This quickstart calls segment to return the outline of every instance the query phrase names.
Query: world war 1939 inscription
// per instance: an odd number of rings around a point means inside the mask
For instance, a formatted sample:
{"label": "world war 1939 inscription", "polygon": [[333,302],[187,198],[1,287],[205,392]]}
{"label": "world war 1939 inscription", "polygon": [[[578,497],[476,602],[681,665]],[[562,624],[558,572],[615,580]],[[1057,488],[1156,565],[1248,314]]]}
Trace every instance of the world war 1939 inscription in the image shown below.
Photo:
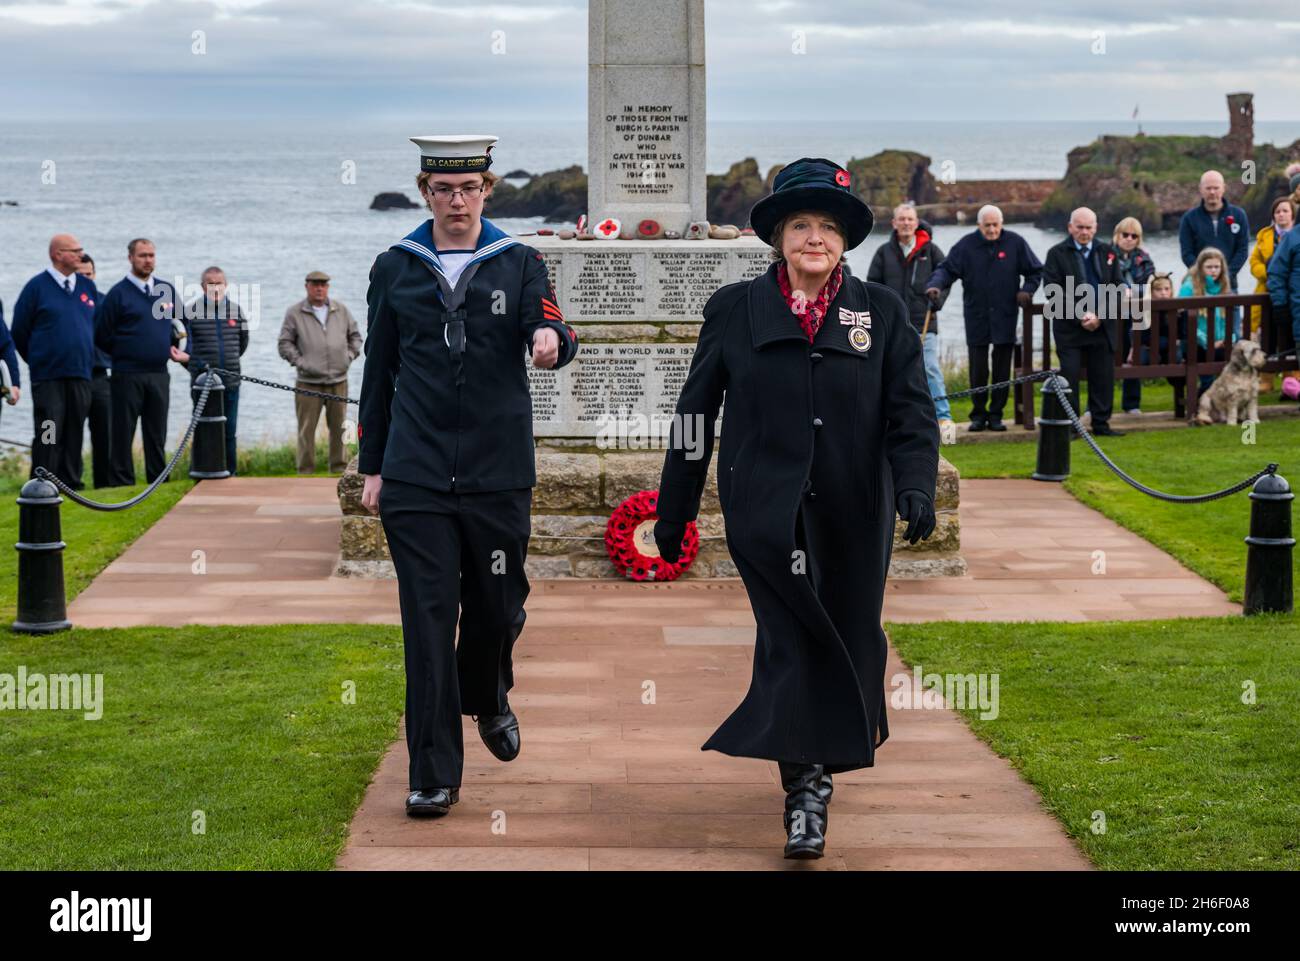
{"label": "world war 1939 inscription", "polygon": [[546,237],[527,238],[543,255],[565,320],[576,324],[583,345],[575,362],[558,370],[530,369],[535,436],[593,438],[600,446],[602,437],[616,433],[624,440],[642,434],[663,439],[695,349],[694,344],[637,341],[591,342],[584,324],[620,325],[676,325],[702,322],[702,310],[713,293],[723,286],[760,275],[770,265],[767,246],[748,238],[730,241],[634,241],[584,242]]}

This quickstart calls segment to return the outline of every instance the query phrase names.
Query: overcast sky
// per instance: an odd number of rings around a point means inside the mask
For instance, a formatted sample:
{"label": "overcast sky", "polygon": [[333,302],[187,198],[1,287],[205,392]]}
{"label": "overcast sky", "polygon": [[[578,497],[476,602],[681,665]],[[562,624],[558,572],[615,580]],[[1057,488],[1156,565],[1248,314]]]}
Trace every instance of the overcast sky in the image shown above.
{"label": "overcast sky", "polygon": [[[480,118],[582,123],[586,116],[586,0],[452,4],[427,0],[0,0],[0,120],[63,120],[206,116],[215,124],[300,119],[422,123],[434,116],[450,126]],[[802,124],[881,120],[1127,120],[1138,102],[1143,120],[1222,121],[1226,91],[1252,90],[1258,120],[1300,120],[1300,5],[1294,0],[1255,0],[1248,4],[1179,0],[1007,0],[995,5],[912,0],[897,2],[707,0],[708,120],[751,121],[787,116]],[[203,31],[206,53],[195,54],[194,31]],[[799,31],[807,53],[792,53]]]}

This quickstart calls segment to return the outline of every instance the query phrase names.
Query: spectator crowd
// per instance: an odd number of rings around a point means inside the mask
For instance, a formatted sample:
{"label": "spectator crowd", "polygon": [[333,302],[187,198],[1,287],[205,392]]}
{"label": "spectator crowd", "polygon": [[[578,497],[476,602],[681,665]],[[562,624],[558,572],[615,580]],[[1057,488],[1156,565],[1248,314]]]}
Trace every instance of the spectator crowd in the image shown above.
{"label": "spectator crowd", "polygon": [[[1271,203],[1271,222],[1252,235],[1245,210],[1227,201],[1224,177],[1211,169],[1200,178],[1200,202],[1182,215],[1179,232],[1183,276],[1160,271],[1144,247],[1142,225],[1134,216],[1119,220],[1108,242],[1097,238],[1098,217],[1085,206],[1070,213],[1066,237],[1040,260],[1022,235],[1004,228],[1002,212],[991,204],[978,210],[977,228],[944,253],[911,203],[894,208],[891,235],[876,251],[866,277],[898,292],[922,341],[926,374],[941,426],[953,424],[938,348],[939,316],[953,283],[962,281],[962,309],[972,388],[1009,380],[1021,313],[1042,285],[1059,365],[1076,398],[1085,366],[1092,431],[1103,436],[1123,433],[1111,427],[1116,356],[1128,364],[1182,364],[1193,336],[1201,359],[1220,362],[1244,329],[1239,308],[1205,308],[1180,313],[1174,337],[1163,326],[1139,346],[1130,329],[1139,296],[1161,299],[1237,293],[1237,273],[1249,262],[1255,293],[1268,293],[1280,357],[1292,357],[1300,337],[1300,231],[1294,230],[1300,201],[1299,162],[1287,168],[1290,192]],[[83,489],[83,441],[89,425],[94,488],[136,484],[133,450],[138,428],[147,482],[163,473],[169,411],[170,363],[186,367],[192,384],[208,366],[220,368],[225,401],[227,469],[236,474],[240,360],[250,344],[250,325],[240,305],[229,297],[226,273],[216,265],[202,272],[201,294],[183,305],[171,282],[156,279],[157,247],[144,237],[127,244],[127,275],[103,292],[96,284],[96,264],[71,234],[58,234],[48,244],[49,265],[25,283],[7,324],[0,303],[0,362],[6,403],[16,405],[23,389],[18,358],[27,363],[33,406],[32,470],[42,465],[74,489]],[[295,387],[346,397],[348,368],[362,351],[363,339],[348,306],[330,296],[330,276],[315,270],[305,276],[305,297],[285,310],[277,352],[296,372]],[[297,471],[308,475],[316,470],[315,436],[323,409],[329,438],[329,471],[339,473],[347,466],[343,404],[296,392]],[[972,396],[969,430],[1006,431],[1002,415],[1010,392],[1002,387]],[[1125,412],[1140,413],[1141,378],[1123,378],[1120,403]],[[1172,376],[1177,417],[1185,416],[1182,378]],[[1249,314],[1252,333],[1259,329],[1259,307]],[[1202,374],[1202,389],[1214,378]]]}

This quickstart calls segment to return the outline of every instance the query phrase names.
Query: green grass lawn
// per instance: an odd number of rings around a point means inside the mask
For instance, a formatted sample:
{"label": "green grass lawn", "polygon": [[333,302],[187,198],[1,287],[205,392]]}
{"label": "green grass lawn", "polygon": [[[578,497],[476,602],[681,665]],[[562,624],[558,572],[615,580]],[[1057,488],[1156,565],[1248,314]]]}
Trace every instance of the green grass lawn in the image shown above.
{"label": "green grass lawn", "polygon": [[[346,838],[346,829],[382,753],[395,736],[402,703],[403,671],[400,628],[385,626],[312,626],[151,628],[76,630],[45,637],[9,635],[0,644],[0,672],[81,672],[103,675],[103,708],[100,720],[86,720],[80,711],[14,710],[0,713],[0,869],[328,869]],[[354,684],[355,704],[343,703],[346,682]]]}
{"label": "green grass lawn", "polygon": [[[1189,568],[1223,589],[1235,602],[1242,599],[1250,505],[1247,492],[1199,505],[1162,502],[1133,489],[1104,465],[1082,440],[1071,442],[1071,474],[1064,487],[1082,501],[1165,550]],[[1300,487],[1300,417],[1263,420],[1256,428],[1253,443],[1244,443],[1244,431],[1226,425],[1131,433],[1119,438],[1097,437],[1098,444],[1122,469],[1147,486],[1173,494],[1204,493],[1232,485],[1274,461],[1293,488]],[[947,445],[941,450],[965,478],[1028,477],[1035,469],[1036,445],[1030,442]]]}
{"label": "green grass lawn", "polygon": [[[890,636],[908,666],[920,665],[926,673],[996,673],[999,677],[999,716],[983,721],[975,710],[961,712],[977,735],[1014,764],[1095,862],[1107,870],[1300,869],[1300,653],[1300,623],[1293,617],[1263,617],[1079,624],[930,623],[889,625]],[[1105,814],[1105,834],[1093,832],[1096,811]],[[1254,684],[1256,703],[1242,703],[1246,684]]]}
{"label": "green grass lawn", "polygon": [[[1300,693],[1300,617],[1294,615],[1084,624],[966,623],[889,624],[890,636],[905,661],[928,672],[999,674],[999,717],[982,721],[977,710],[961,712],[977,735],[1014,763],[1098,866],[1110,869],[1300,869]],[[1080,441],[1072,444],[1072,473],[1065,485],[1076,497],[1159,546],[1241,601],[1250,507],[1245,493],[1203,505],[1169,504],[1138,493],[1114,475]],[[1196,494],[1232,484],[1273,460],[1294,486],[1300,482],[1300,420],[1264,420],[1250,445],[1239,429],[1220,425],[1098,439],[1104,450],[1137,480],[1170,493]],[[1028,477],[1036,465],[1034,444],[993,443],[950,446],[942,450],[965,477]],[[1094,811],[1104,813],[1106,833],[1093,833]],[[1243,703],[1243,684],[1255,686],[1256,703]]]}
{"label": "green grass lawn", "polygon": [[[329,868],[342,847],[347,826],[383,751],[396,735],[403,695],[401,630],[397,627],[348,625],[83,629],[36,637],[6,633],[0,640],[0,673],[102,673],[105,700],[101,719],[85,720],[84,712],[17,710],[0,711],[0,870],[69,869]],[[122,512],[101,513],[65,501],[61,508],[66,590],[70,600],[192,487],[183,458],[175,475],[142,504]],[[14,468],[0,476],[0,494],[10,499],[0,514],[0,533],[11,546],[17,539],[17,496],[27,472]],[[10,624],[16,609],[16,552],[9,548],[0,569],[0,612]],[[88,489],[82,493],[96,500],[120,503],[144,488]],[[275,451],[260,458],[255,450],[249,467],[273,473],[285,456]],[[355,682],[355,704],[343,703],[344,682]],[[194,834],[196,810],[205,820],[204,833]]]}

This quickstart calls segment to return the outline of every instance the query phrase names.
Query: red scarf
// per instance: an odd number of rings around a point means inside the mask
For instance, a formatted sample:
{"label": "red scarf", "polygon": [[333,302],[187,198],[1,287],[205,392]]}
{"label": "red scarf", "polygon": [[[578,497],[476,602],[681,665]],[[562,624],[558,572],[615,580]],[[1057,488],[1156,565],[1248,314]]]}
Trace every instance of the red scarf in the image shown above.
{"label": "red scarf", "polygon": [[780,290],[792,313],[798,317],[800,325],[811,343],[820,327],[830,304],[834,299],[841,285],[843,273],[841,266],[837,264],[827,282],[822,288],[815,300],[810,305],[801,292],[796,298],[791,286],[786,261],[780,261],[777,270],[777,279]]}

